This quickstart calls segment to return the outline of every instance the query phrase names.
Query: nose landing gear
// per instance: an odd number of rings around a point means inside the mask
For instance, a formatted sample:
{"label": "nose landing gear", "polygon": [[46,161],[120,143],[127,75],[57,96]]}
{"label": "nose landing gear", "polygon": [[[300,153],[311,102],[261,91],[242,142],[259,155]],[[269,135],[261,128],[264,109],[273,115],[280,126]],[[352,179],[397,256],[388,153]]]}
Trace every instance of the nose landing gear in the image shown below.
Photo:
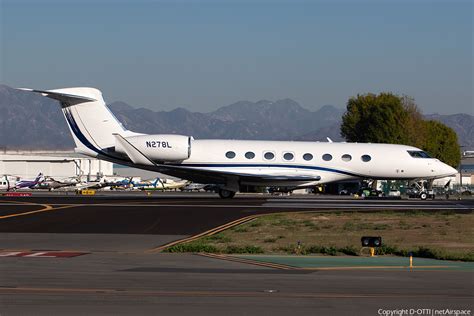
{"label": "nose landing gear", "polygon": [[427,183],[426,188],[424,181],[416,181],[412,182],[413,189],[410,191],[409,196],[411,198],[420,198],[421,200],[425,200],[429,198],[431,199],[435,199],[435,195],[433,190],[432,188],[433,180],[428,180]]}

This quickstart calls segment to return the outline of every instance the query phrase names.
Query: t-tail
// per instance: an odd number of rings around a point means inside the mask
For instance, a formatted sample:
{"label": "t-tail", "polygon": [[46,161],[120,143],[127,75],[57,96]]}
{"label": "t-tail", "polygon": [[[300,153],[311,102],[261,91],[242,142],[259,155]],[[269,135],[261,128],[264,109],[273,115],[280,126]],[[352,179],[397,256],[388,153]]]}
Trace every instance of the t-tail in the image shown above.
{"label": "t-tail", "polygon": [[34,183],[37,183],[35,184],[39,183],[39,182],[44,180],[43,174],[40,172],[37,176],[35,180],[34,179]]}
{"label": "t-tail", "polygon": [[65,118],[68,124],[76,146],[76,152],[91,156],[106,155],[107,157],[106,149],[115,146],[115,140],[114,134],[125,136],[137,135],[130,131],[126,130],[107,107],[100,91],[94,88],[82,87],[70,88],[48,90],[22,89],[23,90],[40,93],[45,96],[59,101]]}

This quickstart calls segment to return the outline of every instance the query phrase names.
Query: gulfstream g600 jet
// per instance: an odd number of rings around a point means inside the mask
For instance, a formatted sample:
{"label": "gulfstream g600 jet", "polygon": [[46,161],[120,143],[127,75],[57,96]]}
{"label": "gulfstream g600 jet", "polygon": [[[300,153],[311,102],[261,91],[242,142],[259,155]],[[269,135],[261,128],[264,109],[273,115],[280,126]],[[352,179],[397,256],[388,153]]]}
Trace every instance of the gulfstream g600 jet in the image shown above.
{"label": "gulfstream g600 jet", "polygon": [[308,187],[330,182],[354,179],[435,179],[455,174],[456,170],[415,147],[390,144],[277,141],[225,140],[196,140],[191,136],[164,134],[153,135],[137,133],[125,129],[107,107],[99,90],[80,87],[44,91],[40,90],[25,89],[59,101],[79,153],[120,164],[153,171],[201,183],[211,183],[220,185],[219,195],[224,198],[232,198],[242,185],[282,187]]}

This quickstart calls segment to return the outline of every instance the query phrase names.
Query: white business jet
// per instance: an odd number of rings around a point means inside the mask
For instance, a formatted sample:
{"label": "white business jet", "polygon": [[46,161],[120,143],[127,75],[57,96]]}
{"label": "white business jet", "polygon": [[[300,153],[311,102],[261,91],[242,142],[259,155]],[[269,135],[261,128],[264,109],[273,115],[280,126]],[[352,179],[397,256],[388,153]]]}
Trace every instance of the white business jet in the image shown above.
{"label": "white business jet", "polygon": [[430,157],[426,152],[414,147],[392,144],[278,141],[231,140],[196,140],[191,136],[164,134],[153,135],[136,133],[125,129],[107,107],[99,90],[92,88],[79,87],[42,91],[44,90],[25,89],[59,101],[77,147],[75,152],[120,164],[158,172],[199,183],[219,184],[219,195],[223,198],[232,198],[242,185],[303,188],[330,182],[355,179],[401,179],[412,180],[441,178],[458,173],[455,169],[436,159]]}

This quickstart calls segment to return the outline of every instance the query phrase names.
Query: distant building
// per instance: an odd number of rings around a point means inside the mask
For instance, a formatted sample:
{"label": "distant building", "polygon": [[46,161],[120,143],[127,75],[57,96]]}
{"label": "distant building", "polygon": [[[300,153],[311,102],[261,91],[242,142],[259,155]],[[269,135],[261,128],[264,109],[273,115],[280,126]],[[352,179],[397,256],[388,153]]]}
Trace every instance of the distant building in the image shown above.
{"label": "distant building", "polygon": [[88,157],[69,151],[9,151],[5,150],[0,153],[0,175],[12,175],[27,179],[36,177],[40,172],[47,176],[57,179],[81,176],[85,180],[94,180],[100,175],[109,176],[113,175],[113,164],[109,162]]}
{"label": "distant building", "polygon": [[178,180],[179,178],[174,177],[155,172],[141,169],[134,168],[117,164],[113,164],[113,173],[115,176],[126,177],[139,177],[142,179],[146,179],[165,178],[174,180]]}
{"label": "distant building", "polygon": [[460,172],[454,176],[435,180],[433,184],[436,186],[444,186],[451,179],[450,186],[458,186],[460,185],[465,186],[470,186],[474,185],[474,151],[463,151],[459,170]]}

